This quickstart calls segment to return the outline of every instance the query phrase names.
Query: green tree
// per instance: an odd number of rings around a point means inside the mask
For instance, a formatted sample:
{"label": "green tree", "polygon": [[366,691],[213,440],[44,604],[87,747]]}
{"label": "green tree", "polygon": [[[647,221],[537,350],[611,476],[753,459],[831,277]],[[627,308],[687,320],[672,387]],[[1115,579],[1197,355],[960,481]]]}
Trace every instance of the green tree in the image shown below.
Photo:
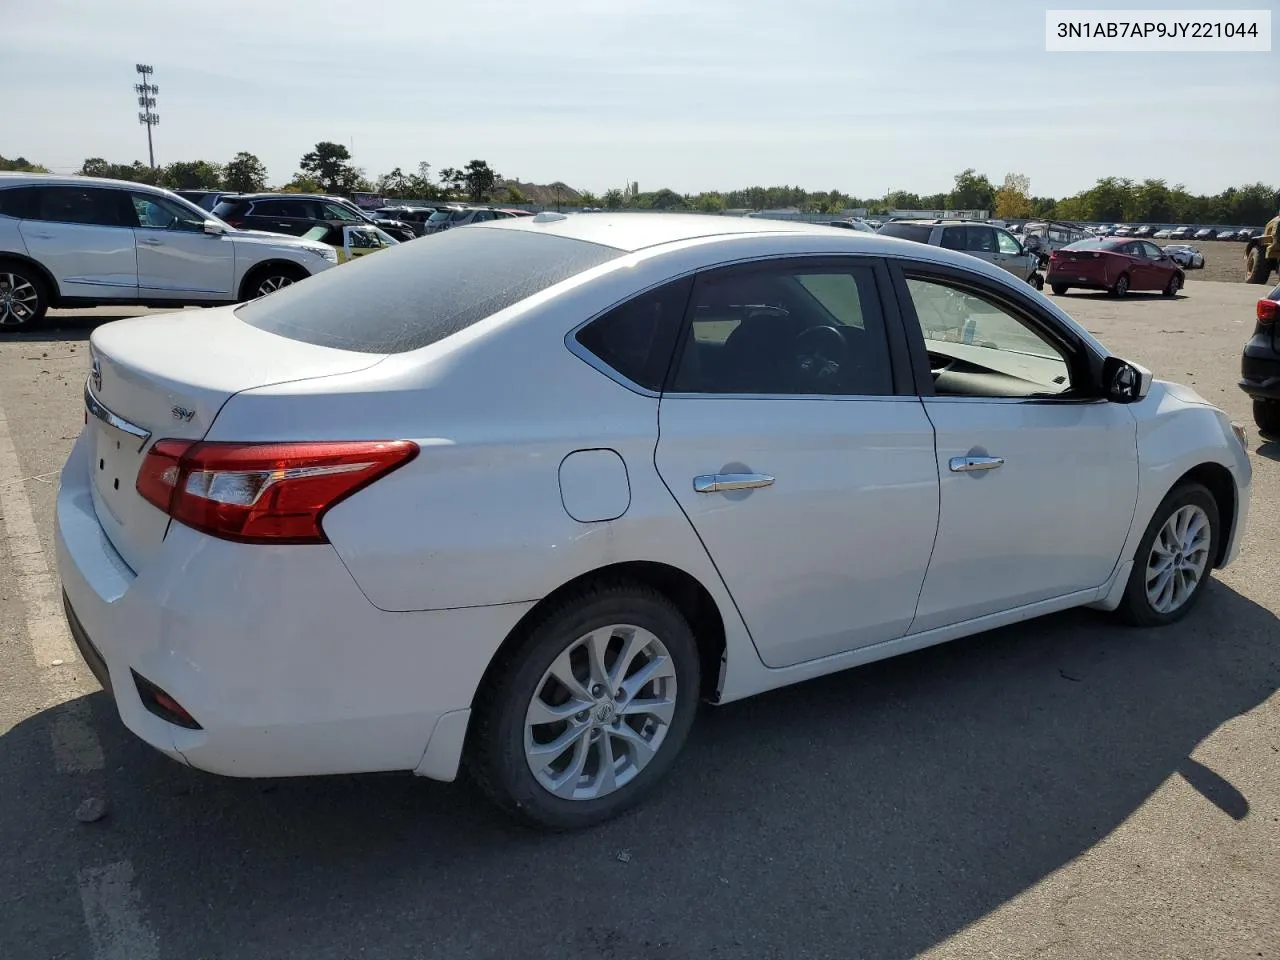
{"label": "green tree", "polygon": [[651,208],[658,210],[676,210],[685,208],[684,198],[679,194],[667,188],[663,188],[654,193],[650,201]]}
{"label": "green tree", "polygon": [[696,210],[707,213],[718,213],[724,211],[727,207],[725,199],[720,193],[714,192],[709,192],[698,195],[694,204]]}
{"label": "green tree", "polygon": [[470,201],[474,203],[485,202],[494,189],[499,176],[495,171],[491,169],[486,161],[480,160],[471,160],[462,172],[462,185]]}
{"label": "green tree", "polygon": [[438,178],[446,194],[451,196],[463,193],[463,171],[456,168],[447,167],[439,169]]}
{"label": "green tree", "polygon": [[351,154],[346,146],[328,141],[323,141],[316,144],[315,149],[303,155],[300,162],[301,171],[311,179],[320,183],[323,191],[338,194],[348,193],[357,188],[362,174],[351,164]]}
{"label": "green tree", "polygon": [[607,209],[614,210],[622,208],[625,202],[625,198],[622,190],[615,188],[609,190],[604,194],[603,201],[604,205]]}
{"label": "green tree", "polygon": [[600,199],[592,192],[588,190],[579,193],[579,205],[586,207],[592,207],[600,205]]}
{"label": "green tree", "polygon": [[267,173],[265,166],[257,156],[247,151],[239,151],[223,169],[223,185],[225,189],[241,192],[257,192],[265,189]]}
{"label": "green tree", "polygon": [[515,183],[510,183],[506,185],[506,202],[514,204],[524,204],[528,202],[528,198],[525,195]]}
{"label": "green tree", "polygon": [[280,188],[281,192],[296,193],[318,193],[329,192],[323,183],[314,177],[301,173],[297,173],[292,180]]}
{"label": "green tree", "polygon": [[166,165],[161,172],[160,183],[170,189],[216,189],[221,185],[223,174],[221,165],[201,160],[194,161],[178,161]]}
{"label": "green tree", "polygon": [[979,174],[972,168],[968,168],[955,176],[955,186],[948,196],[948,205],[951,209],[962,210],[992,210],[995,202],[995,189],[985,175]]}
{"label": "green tree", "polygon": [[1002,185],[996,194],[995,215],[1000,218],[1017,219],[1029,217],[1032,213],[1032,206],[1029,198],[1030,180],[1026,175],[1015,173],[1007,173]]}
{"label": "green tree", "polygon": [[26,158],[20,156],[11,160],[0,156],[0,171],[29,172],[45,173],[49,172],[46,167],[29,162]]}

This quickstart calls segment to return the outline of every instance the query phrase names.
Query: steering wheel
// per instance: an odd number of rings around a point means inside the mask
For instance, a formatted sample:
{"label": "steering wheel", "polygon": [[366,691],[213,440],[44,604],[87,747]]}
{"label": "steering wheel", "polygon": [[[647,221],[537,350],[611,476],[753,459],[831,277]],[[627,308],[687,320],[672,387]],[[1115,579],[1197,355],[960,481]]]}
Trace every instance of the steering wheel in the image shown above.
{"label": "steering wheel", "polygon": [[839,331],[833,326],[816,326],[804,330],[794,339],[792,349],[796,370],[802,383],[813,388],[812,392],[818,393],[825,392],[834,385],[850,361],[849,346]]}

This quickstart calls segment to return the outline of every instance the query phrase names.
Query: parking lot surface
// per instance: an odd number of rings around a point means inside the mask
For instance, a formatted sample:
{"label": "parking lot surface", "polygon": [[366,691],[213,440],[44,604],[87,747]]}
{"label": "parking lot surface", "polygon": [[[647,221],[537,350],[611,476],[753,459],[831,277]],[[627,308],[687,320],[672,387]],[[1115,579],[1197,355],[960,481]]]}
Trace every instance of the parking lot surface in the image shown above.
{"label": "parking lot surface", "polygon": [[1275,545],[1280,536],[1280,444],[1260,441],[1235,379],[1260,287],[1192,280],[1180,297],[1075,295],[1057,299],[1116,353],[1193,387],[1249,426],[1255,473],[1250,527],[1238,563],[1217,575],[1198,610],[1174,628],[1136,632],[1088,610],[1033,621],[704,712],[668,782],[636,812],[590,832],[553,836],[528,832],[493,814],[471,789],[394,775],[241,782],[192,771],[157,754],[126,733],[62,627],[50,538],[56,475],[81,425],[88,334],[121,310],[56,312],[42,331],[0,341],[0,851],[0,956],[9,960],[198,960],[202,958],[710,958],[1087,957],[1280,958],[1280,604]]}

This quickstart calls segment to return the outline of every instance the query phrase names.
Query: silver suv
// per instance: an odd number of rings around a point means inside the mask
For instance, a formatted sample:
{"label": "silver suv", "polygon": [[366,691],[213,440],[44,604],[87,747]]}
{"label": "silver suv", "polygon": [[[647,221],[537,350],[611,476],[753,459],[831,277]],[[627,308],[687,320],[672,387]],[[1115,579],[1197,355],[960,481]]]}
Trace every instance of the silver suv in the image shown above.
{"label": "silver suv", "polygon": [[129,182],[79,177],[0,173],[0,333],[28,328],[39,322],[50,307],[121,305],[167,306],[228,304],[257,297],[331,267],[337,262],[336,250],[325,244],[275,234],[235,230],[223,221],[169,191]]}
{"label": "silver suv", "polygon": [[884,223],[877,232],[885,235],[943,247],[972,255],[1002,268],[1039,289],[1043,287],[1043,276],[1039,273],[1040,261],[1036,253],[1027,249],[1006,229],[979,222],[930,220],[915,221],[901,220]]}

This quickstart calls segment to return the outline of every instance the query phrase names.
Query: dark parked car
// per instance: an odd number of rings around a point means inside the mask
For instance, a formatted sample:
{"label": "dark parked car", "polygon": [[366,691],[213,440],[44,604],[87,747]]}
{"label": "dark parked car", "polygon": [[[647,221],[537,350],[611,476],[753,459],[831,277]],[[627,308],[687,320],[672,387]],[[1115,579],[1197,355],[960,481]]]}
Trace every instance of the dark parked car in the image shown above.
{"label": "dark parked car", "polygon": [[1254,420],[1260,431],[1270,438],[1280,438],[1280,333],[1277,329],[1280,316],[1280,285],[1256,303],[1256,325],[1252,337],[1245,346],[1242,362],[1242,375],[1238,385],[1252,399]]}
{"label": "dark parked car", "polygon": [[1203,240],[1211,240],[1216,238],[1217,232],[1214,228],[1201,228],[1195,232],[1194,239]]}
{"label": "dark parked car", "polygon": [[430,215],[440,209],[444,209],[445,205],[408,206],[392,206],[382,207],[372,211],[372,216],[379,219],[400,221],[409,225],[417,236],[422,236],[426,231],[425,227]]}
{"label": "dark parked car", "polygon": [[1124,296],[1132,291],[1161,291],[1167,296],[1174,296],[1183,285],[1184,275],[1182,268],[1156,244],[1146,240],[1126,238],[1108,238],[1078,241],[1050,255],[1047,280],[1054,294],[1061,296],[1072,287],[1106,291],[1115,296]]}
{"label": "dark parked car", "polygon": [[264,193],[226,196],[213,209],[214,214],[234,227],[302,236],[317,225],[334,220],[358,220],[374,224],[397,240],[409,240],[417,236],[412,226],[398,220],[388,220],[372,217],[354,205],[336,198],[304,194]]}
{"label": "dark parked car", "polygon": [[176,190],[175,193],[205,210],[212,211],[223,198],[237,195],[233,192],[210,190]]}

